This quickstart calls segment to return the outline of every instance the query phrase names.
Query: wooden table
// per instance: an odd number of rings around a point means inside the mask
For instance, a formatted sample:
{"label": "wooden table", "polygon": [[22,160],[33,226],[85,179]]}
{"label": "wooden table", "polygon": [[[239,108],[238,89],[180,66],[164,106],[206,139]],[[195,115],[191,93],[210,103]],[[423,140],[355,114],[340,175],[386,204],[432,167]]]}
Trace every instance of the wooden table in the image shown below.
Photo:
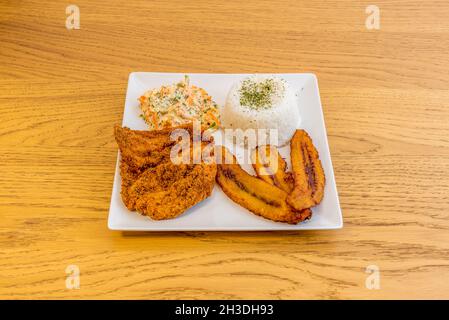
{"label": "wooden table", "polygon": [[[65,26],[67,1],[1,1],[0,6],[0,169],[0,298],[104,298],[193,299],[264,298],[268,299],[325,298],[449,298],[449,22],[449,1],[374,1],[380,10],[380,30],[368,30],[365,25],[367,2],[363,1],[175,1],[75,1],[80,10],[80,30],[68,30]],[[107,230],[107,218],[117,152],[112,126],[121,122],[128,74],[133,71],[209,72],[242,73],[265,72],[314,72],[318,77],[331,150],[345,223],[343,230],[299,232],[252,232],[121,233]],[[77,265],[80,270],[80,289],[67,289],[67,265]],[[367,289],[367,268],[370,264],[379,267],[380,289]]]}

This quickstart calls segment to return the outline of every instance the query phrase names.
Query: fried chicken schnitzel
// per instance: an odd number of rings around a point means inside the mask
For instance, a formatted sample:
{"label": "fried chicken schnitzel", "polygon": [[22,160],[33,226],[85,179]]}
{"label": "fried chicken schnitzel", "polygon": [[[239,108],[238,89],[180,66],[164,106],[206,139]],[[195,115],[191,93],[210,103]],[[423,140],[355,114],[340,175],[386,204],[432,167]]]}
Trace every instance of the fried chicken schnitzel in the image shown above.
{"label": "fried chicken schnitzel", "polygon": [[[203,162],[198,163],[178,164],[173,163],[170,158],[170,152],[177,141],[172,141],[169,136],[173,130],[180,129],[188,130],[191,141],[193,137],[191,125],[154,131],[139,131],[121,127],[117,125],[115,129],[115,137],[121,153],[121,161],[120,168],[122,181],[121,188],[122,201],[129,210],[136,211],[155,220],[175,218],[194,205],[210,196],[213,188],[216,174],[216,164]],[[213,138],[202,142],[202,146],[213,142]],[[190,143],[190,152],[193,152],[193,143]]]}

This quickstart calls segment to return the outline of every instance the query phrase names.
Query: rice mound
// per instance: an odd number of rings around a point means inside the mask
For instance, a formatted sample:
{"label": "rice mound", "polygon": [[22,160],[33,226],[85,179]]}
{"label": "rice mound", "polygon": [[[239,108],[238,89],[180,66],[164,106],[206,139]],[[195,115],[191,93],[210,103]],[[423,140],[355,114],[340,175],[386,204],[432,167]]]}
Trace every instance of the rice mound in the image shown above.
{"label": "rice mound", "polygon": [[[222,124],[225,129],[232,129],[235,131],[243,131],[248,132],[247,129],[255,129],[256,141],[249,141],[247,136],[243,139],[234,133],[234,142],[243,146],[247,146],[250,144],[255,147],[256,145],[271,144],[282,146],[288,143],[299,125],[301,120],[299,112],[298,99],[297,95],[285,80],[275,76],[269,76],[256,75],[245,78],[233,85],[230,90],[222,113]],[[277,93],[272,95],[269,105],[257,108],[247,104],[241,105],[242,99],[241,89],[245,81],[250,81],[257,84],[268,80],[276,87]],[[270,129],[277,130],[277,141],[270,141]],[[265,135],[260,129],[267,129]],[[276,140],[272,135],[272,139]]]}

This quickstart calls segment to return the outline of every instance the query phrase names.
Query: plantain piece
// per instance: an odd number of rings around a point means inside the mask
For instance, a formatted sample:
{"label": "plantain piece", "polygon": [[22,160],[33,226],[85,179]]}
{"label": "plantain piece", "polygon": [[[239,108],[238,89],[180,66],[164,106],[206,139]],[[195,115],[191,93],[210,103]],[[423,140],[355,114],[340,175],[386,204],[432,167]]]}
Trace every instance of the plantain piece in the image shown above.
{"label": "plantain piece", "polygon": [[293,181],[291,173],[286,172],[287,166],[285,161],[274,146],[267,145],[260,147],[256,147],[251,154],[252,164],[257,176],[268,183],[281,189],[288,193],[292,192],[293,186]]}
{"label": "plantain piece", "polygon": [[249,174],[241,168],[236,159],[224,146],[216,150],[216,154],[221,158],[217,158],[217,182],[225,193],[229,197],[235,202],[256,214],[270,220],[295,224],[311,217],[312,212],[308,209],[300,211],[296,211],[287,204],[286,199],[288,194],[281,189]]}
{"label": "plantain piece", "polygon": [[296,130],[296,131],[290,143],[291,145],[291,157],[294,182],[294,188],[287,199],[288,204],[297,210],[302,210],[316,205],[321,202],[324,192],[325,176],[318,153],[309,135],[303,130]]}

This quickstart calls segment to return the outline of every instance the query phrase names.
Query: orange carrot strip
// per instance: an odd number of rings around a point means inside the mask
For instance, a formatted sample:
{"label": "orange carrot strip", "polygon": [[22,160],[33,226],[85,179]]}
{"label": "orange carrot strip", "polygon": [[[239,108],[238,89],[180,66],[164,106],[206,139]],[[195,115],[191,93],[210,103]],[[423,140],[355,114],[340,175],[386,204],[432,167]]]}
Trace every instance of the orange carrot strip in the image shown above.
{"label": "orange carrot strip", "polygon": [[210,110],[207,114],[214,120],[217,126],[220,126],[220,122],[218,118],[217,118]]}
{"label": "orange carrot strip", "polygon": [[158,130],[157,115],[154,111],[152,114],[152,122],[155,129]]}

